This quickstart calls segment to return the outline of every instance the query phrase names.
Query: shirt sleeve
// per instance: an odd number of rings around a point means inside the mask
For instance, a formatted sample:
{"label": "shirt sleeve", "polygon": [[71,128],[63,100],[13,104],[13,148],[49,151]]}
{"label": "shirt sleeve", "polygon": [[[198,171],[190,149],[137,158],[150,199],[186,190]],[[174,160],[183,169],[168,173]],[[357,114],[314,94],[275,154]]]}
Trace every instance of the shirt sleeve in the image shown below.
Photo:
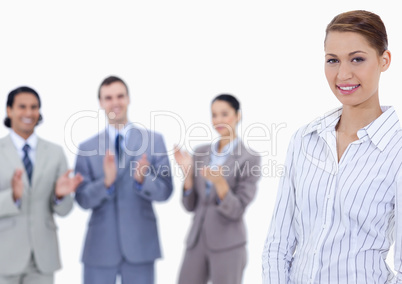
{"label": "shirt sleeve", "polygon": [[115,187],[113,183],[111,186],[106,189],[107,193],[109,196],[113,195],[115,191]]}
{"label": "shirt sleeve", "polygon": [[105,187],[103,176],[95,179],[95,178],[92,172],[93,170],[91,166],[89,161],[89,157],[80,154],[80,151],[77,155],[77,158],[75,168],[75,174],[79,173],[83,176],[83,181],[79,184],[76,191],[75,198],[77,202],[82,208],[86,209],[90,209],[98,207],[106,201],[114,198],[114,186],[107,188]]}
{"label": "shirt sleeve", "polygon": [[[53,212],[60,216],[65,216],[72,210],[73,206],[73,199],[71,195],[67,195],[60,199],[57,199],[55,195],[55,189],[58,178],[66,172],[68,168],[67,161],[66,157],[61,147],[59,145],[58,147],[58,157],[59,165],[57,171],[57,175],[54,181],[55,187],[54,185],[52,196],[50,200],[50,204]],[[56,153],[55,151],[53,159],[56,159]]]}
{"label": "shirt sleeve", "polygon": [[151,163],[149,170],[142,184],[137,183],[139,182],[134,182],[136,189],[136,193],[143,198],[149,201],[165,201],[171,196],[173,189],[172,175],[171,170],[170,163],[165,144],[163,137],[160,134],[152,133],[154,140],[152,144],[153,153],[149,155],[149,159]]}
{"label": "shirt sleeve", "polygon": [[196,208],[198,201],[198,196],[196,186],[195,174],[194,169],[197,168],[198,161],[197,160],[197,155],[193,155],[193,164],[188,174],[193,176],[193,183],[194,183],[192,188],[187,190],[182,189],[183,194],[182,195],[182,203],[185,209],[190,212],[193,212]]}
{"label": "shirt sleeve", "polygon": [[10,186],[10,188],[3,190],[0,191],[0,218],[7,216],[18,215],[20,212],[20,207],[21,201],[18,202],[14,201],[13,196],[12,188]]}
{"label": "shirt sleeve", "polygon": [[233,221],[240,221],[243,216],[245,212],[246,208],[254,198],[257,188],[257,183],[261,176],[261,168],[260,164],[261,158],[259,155],[253,154],[250,153],[246,161],[242,162],[238,173],[236,176],[237,180],[236,185],[228,191],[223,199],[219,201],[218,205],[217,210],[220,214],[228,220]]}
{"label": "shirt sleeve", "polygon": [[264,246],[262,258],[262,270],[263,284],[284,284],[289,283],[289,272],[290,266],[297,243],[294,227],[295,205],[294,164],[294,156],[295,134],[291,140],[288,150],[285,166],[286,170],[284,175],[280,179],[276,202],[267,238]]}
{"label": "shirt sleeve", "polygon": [[396,275],[391,283],[398,284],[402,284],[402,174],[396,182],[395,195],[395,231],[394,264],[394,268]]}

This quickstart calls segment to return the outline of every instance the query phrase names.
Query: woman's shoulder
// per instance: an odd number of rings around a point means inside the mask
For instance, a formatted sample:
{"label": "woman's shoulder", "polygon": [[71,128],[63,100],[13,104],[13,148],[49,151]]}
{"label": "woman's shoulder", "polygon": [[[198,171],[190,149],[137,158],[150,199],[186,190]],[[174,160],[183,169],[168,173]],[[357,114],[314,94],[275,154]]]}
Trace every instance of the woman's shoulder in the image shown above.
{"label": "woman's shoulder", "polygon": [[392,134],[386,147],[391,147],[389,148],[397,149],[398,153],[400,153],[402,156],[402,129],[400,128],[399,128]]}
{"label": "woman's shoulder", "polygon": [[199,145],[194,148],[193,152],[196,153],[201,153],[210,152],[211,146],[211,144],[201,144],[203,145]]}
{"label": "woman's shoulder", "polygon": [[315,120],[311,122],[303,125],[296,129],[296,131],[294,131],[290,139],[291,143],[296,143],[301,140],[304,136],[311,135],[313,135],[316,131],[317,130],[316,125],[317,121]]}

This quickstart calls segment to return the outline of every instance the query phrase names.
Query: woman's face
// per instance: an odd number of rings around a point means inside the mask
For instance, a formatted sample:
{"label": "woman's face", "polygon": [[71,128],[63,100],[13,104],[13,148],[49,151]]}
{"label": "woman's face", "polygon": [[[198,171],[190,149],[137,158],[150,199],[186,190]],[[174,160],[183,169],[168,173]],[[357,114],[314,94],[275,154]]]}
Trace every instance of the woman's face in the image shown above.
{"label": "woman's face", "polygon": [[216,101],[212,103],[211,109],[212,113],[212,123],[216,131],[223,137],[229,136],[233,137],[237,135],[235,129],[240,117],[239,113],[235,111],[235,110],[228,102],[220,100],[216,100]]}
{"label": "woman's face", "polygon": [[368,106],[372,104],[378,104],[378,93],[380,74],[389,68],[391,56],[389,51],[386,51],[379,57],[377,50],[370,46],[368,42],[362,35],[352,32],[341,32],[333,31],[328,33],[325,44],[325,74],[330,87],[337,98],[344,106]]}

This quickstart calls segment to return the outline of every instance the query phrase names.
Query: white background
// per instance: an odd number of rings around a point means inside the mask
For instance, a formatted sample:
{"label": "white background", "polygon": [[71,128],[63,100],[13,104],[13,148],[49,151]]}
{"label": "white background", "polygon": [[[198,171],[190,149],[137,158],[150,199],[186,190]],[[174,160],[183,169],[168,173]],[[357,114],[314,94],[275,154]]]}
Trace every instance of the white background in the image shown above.
{"label": "white background", "polygon": [[[210,126],[210,101],[216,95],[225,91],[234,94],[242,103],[243,117],[239,130],[243,136],[247,128],[257,123],[266,127],[256,129],[250,134],[271,136],[269,140],[249,143],[255,150],[270,152],[262,158],[266,171],[259,184],[258,194],[245,215],[248,231],[248,264],[245,271],[244,284],[261,283],[261,254],[272,212],[281,169],[290,137],[298,128],[339,105],[328,87],[323,71],[324,61],[323,43],[325,27],[335,15],[348,10],[363,9],[375,12],[381,16],[388,30],[389,46],[393,56],[391,67],[382,77],[380,95],[382,105],[394,105],[402,117],[401,83],[402,65],[402,20],[399,1],[255,1],[209,1],[172,0],[166,1],[2,1],[0,7],[0,104],[0,118],[5,116],[6,96],[11,89],[21,85],[31,86],[41,94],[44,123],[35,130],[39,136],[64,146],[70,167],[74,167],[75,157],[74,146],[98,131],[98,119],[89,117],[73,120],[78,115],[98,113],[97,89],[103,78],[112,74],[122,77],[130,87],[131,104],[129,110],[129,119],[163,133],[169,150],[182,139],[189,141],[189,126],[200,123]],[[155,205],[159,225],[164,258],[157,262],[157,283],[175,283],[184,250],[184,242],[191,220],[191,214],[186,213],[180,202],[182,182],[176,167],[174,182],[175,188],[172,197],[166,202]],[[56,275],[56,284],[81,283],[82,269],[80,258],[89,213],[76,206],[66,218],[57,218],[63,267]],[[176,115],[160,117],[152,121],[150,112],[169,111]],[[6,135],[9,131],[1,124],[0,136]],[[285,124],[285,128],[275,131],[275,126]],[[176,165],[171,155],[171,166]],[[195,131],[190,136],[203,133]],[[186,124],[180,127],[179,120]],[[193,141],[193,145],[204,143]]]}

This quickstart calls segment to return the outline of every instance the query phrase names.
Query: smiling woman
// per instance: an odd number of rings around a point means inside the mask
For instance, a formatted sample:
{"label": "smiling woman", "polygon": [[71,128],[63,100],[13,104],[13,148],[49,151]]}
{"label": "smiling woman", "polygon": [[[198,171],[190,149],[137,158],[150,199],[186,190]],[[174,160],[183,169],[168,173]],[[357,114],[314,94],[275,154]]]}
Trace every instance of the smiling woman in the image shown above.
{"label": "smiling woman", "polygon": [[[370,12],[358,10],[341,14],[335,17],[327,27],[325,43],[325,74],[330,87],[342,106],[302,128],[294,134],[289,147],[286,164],[287,170],[280,183],[276,206],[263,253],[263,283],[391,283],[402,283],[401,258],[402,225],[397,216],[401,214],[402,150],[402,133],[394,107],[379,106],[379,82],[381,73],[388,69],[391,59],[385,28],[379,16]],[[396,239],[395,248],[395,268],[397,275],[393,275],[384,260],[394,239],[394,230]]]}
{"label": "smiling woman", "polygon": [[[387,70],[390,64],[391,58],[390,52],[386,50],[379,53],[379,48],[373,47],[363,34],[352,32],[346,32],[335,30],[331,30],[327,35],[325,43],[326,60],[325,73],[329,84],[333,92],[343,105],[356,105],[363,104],[367,105],[372,104],[376,105],[379,110],[378,86],[381,73]],[[349,95],[354,94],[354,96]]]}

